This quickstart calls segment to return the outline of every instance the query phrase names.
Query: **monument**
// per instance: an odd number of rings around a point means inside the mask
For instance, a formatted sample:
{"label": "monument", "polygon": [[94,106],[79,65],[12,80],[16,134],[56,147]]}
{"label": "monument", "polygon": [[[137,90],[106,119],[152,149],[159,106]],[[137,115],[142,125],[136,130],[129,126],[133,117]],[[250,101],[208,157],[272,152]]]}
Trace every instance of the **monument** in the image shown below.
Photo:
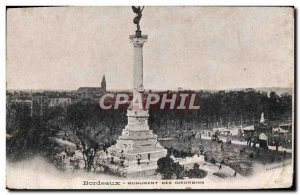
{"label": "monument", "polygon": [[260,120],[260,123],[264,124],[265,123],[264,114],[263,112],[262,112]]}
{"label": "monument", "polygon": [[158,159],[166,156],[167,152],[165,148],[161,146],[157,139],[157,135],[155,135],[148,125],[148,120],[149,114],[141,102],[144,90],[143,85],[143,46],[147,39],[147,35],[142,35],[139,23],[142,16],[142,12],[144,8],[140,7],[141,6],[136,7],[132,6],[133,11],[137,14],[133,21],[137,26],[137,29],[134,35],[130,35],[130,40],[134,47],[134,61],[133,98],[132,105],[127,111],[128,122],[127,126],[123,129],[122,134],[118,139],[116,144],[108,148],[108,152],[114,156],[120,158],[125,158],[125,161],[127,161],[128,166],[135,164],[139,165],[146,161],[147,165],[157,166],[157,161]]}

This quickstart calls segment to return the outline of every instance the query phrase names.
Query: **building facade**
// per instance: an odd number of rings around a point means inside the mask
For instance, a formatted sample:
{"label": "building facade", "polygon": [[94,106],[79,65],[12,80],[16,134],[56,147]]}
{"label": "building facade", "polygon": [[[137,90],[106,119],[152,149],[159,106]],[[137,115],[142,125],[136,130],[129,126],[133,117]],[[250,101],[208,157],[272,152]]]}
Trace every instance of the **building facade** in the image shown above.
{"label": "building facade", "polygon": [[71,102],[71,98],[60,97],[58,98],[50,98],[49,105],[49,107],[56,107],[54,106],[67,107],[70,103],[71,105],[72,100]]}

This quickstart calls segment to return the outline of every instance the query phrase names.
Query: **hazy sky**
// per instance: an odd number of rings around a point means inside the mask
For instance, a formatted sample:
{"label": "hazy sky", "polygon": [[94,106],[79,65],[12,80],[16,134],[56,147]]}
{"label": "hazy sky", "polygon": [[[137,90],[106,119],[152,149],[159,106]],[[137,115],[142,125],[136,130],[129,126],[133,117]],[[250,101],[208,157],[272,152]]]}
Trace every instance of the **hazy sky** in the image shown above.
{"label": "hazy sky", "polygon": [[[144,87],[150,89],[176,89],[180,87],[191,89],[221,89],[251,87],[292,87],[294,78],[294,45],[293,8],[287,8],[245,7],[241,8],[209,7],[145,7],[141,23],[141,30],[148,35],[148,41],[144,46]],[[132,22],[135,15],[129,7],[59,7],[55,8],[41,8],[9,9],[7,13],[7,89],[76,89],[81,86],[99,86],[104,73],[106,77],[108,89],[125,89],[132,88],[133,70],[133,47],[129,40],[129,35],[134,33],[136,27]]]}

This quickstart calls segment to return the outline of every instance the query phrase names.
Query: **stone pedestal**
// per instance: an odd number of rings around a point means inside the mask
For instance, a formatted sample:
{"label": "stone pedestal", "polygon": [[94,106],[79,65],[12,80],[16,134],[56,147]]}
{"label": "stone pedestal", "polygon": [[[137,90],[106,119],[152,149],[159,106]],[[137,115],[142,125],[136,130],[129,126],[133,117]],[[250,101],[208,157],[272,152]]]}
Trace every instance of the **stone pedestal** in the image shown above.
{"label": "stone pedestal", "polygon": [[[137,102],[133,102],[133,105],[131,109],[127,110],[128,124],[123,130],[122,135],[118,139],[116,144],[108,148],[108,152],[113,155],[117,157],[124,156],[130,167],[130,164],[137,164],[137,158],[140,157],[140,162],[146,162],[151,165],[155,166],[158,159],[166,156],[167,152],[165,148],[161,146],[157,139],[157,135],[154,134],[152,130],[149,129],[148,123],[148,119],[149,115],[148,110],[145,110],[144,107],[140,107]],[[148,40],[146,35],[137,36],[131,34],[130,39],[134,46],[134,82],[133,98],[134,100],[137,96],[140,101],[144,91],[143,86],[143,44]]]}
{"label": "stone pedestal", "polygon": [[141,155],[141,160],[144,161],[144,160],[153,161],[166,156],[167,150],[161,146],[157,139],[157,135],[154,134],[152,130],[149,129],[148,122],[148,117],[149,115],[147,110],[141,111],[131,110],[127,110],[128,121],[128,125],[123,130],[122,134],[118,139],[116,144],[112,146],[108,149],[109,153],[113,153],[115,156],[119,157],[123,154],[126,160],[134,162],[132,163],[137,163],[137,154]]}
{"label": "stone pedestal", "polygon": [[[148,110],[145,110],[142,106],[142,109],[137,102],[133,102],[133,105],[131,109],[127,110],[128,123],[124,129],[123,128],[122,134],[118,139],[116,144],[112,146],[108,149],[109,153],[117,157],[124,156],[126,160],[136,164],[137,160],[137,156],[140,155],[141,157],[141,161],[155,161],[154,164],[160,158],[165,157],[167,153],[167,150],[161,146],[157,139],[157,135],[155,135],[148,125],[148,119],[149,115]],[[134,89],[134,96],[138,96],[142,97],[142,92],[138,91],[139,90]]]}

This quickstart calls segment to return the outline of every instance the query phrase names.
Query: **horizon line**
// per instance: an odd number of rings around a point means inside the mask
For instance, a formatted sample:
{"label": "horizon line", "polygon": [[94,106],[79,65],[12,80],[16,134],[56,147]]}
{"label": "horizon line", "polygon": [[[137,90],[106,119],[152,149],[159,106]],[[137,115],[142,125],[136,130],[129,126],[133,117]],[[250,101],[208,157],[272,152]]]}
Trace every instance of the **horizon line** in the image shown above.
{"label": "horizon line", "polygon": [[[154,88],[156,89],[145,88],[145,90],[150,91],[148,90],[157,91],[178,91],[178,88],[183,91],[186,90],[200,91],[201,90],[221,91],[232,90],[251,89],[252,89],[271,88],[280,88],[291,89],[295,88],[293,86],[287,87],[288,86],[284,87],[280,86],[276,87],[272,86],[272,87],[265,86],[267,87],[247,87],[229,88],[220,89],[202,88],[195,89],[189,88],[182,88],[181,87],[175,88],[166,89]],[[40,88],[38,89],[30,89],[26,88],[22,89],[6,88],[6,91],[12,90],[19,91],[42,91],[40,90],[47,91],[77,91],[80,87],[76,88],[78,89],[59,89],[61,88],[55,89]],[[114,88],[110,89],[106,89],[106,91],[130,91],[134,89],[130,88],[132,89],[124,88]],[[89,88],[88,86],[87,88]],[[100,86],[99,88],[101,88]]]}

